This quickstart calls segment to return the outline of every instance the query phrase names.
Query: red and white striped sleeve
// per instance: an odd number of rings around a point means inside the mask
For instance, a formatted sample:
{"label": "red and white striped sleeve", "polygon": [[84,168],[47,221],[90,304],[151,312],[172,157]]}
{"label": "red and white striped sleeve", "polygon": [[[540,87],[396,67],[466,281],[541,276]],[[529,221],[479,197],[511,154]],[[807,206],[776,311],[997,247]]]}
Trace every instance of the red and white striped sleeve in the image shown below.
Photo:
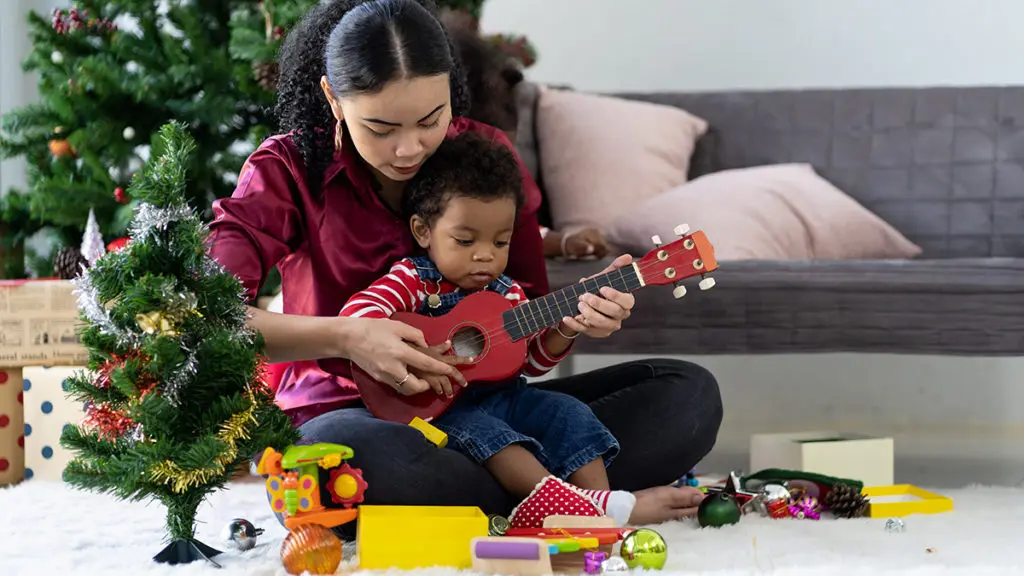
{"label": "red and white striped sleeve", "polygon": [[363,290],[354,294],[341,309],[339,315],[345,317],[388,318],[394,313],[400,311],[415,311],[420,303],[421,292],[419,275],[411,259],[403,259],[394,264],[386,275],[382,277]]}
{"label": "red and white striped sleeve", "polygon": [[[561,355],[554,355],[549,352],[545,345],[548,333],[554,328],[547,328],[532,336],[528,341],[528,353],[522,369],[523,374],[528,377],[537,377],[542,376],[554,368],[569,352],[572,348],[572,341],[566,350]],[[504,296],[516,306],[527,302],[528,298],[519,283],[513,283]]]}

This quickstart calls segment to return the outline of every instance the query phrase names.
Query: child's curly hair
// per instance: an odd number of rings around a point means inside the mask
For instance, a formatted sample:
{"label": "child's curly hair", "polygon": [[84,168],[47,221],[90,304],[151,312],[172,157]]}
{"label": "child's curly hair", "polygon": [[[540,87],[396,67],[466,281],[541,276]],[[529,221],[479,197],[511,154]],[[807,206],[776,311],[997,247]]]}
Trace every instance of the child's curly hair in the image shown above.
{"label": "child's curly hair", "polygon": [[476,132],[465,132],[456,137],[445,140],[405,188],[401,205],[403,217],[407,220],[419,215],[429,226],[444,213],[447,204],[453,197],[466,197],[483,200],[492,200],[502,198],[512,198],[515,202],[517,213],[524,201],[520,167],[513,152],[506,146]]}
{"label": "child's curly hair", "polygon": [[437,16],[437,9],[433,0],[322,0],[308,12],[288,34],[279,53],[280,78],[278,83],[275,113],[280,131],[289,132],[305,163],[307,184],[314,193],[320,192],[324,172],[333,155],[335,119],[320,86],[321,78],[326,75],[334,93],[339,96],[380,92],[388,81],[447,73],[450,79],[452,114],[461,117],[468,109],[470,100],[464,72],[456,50]]}

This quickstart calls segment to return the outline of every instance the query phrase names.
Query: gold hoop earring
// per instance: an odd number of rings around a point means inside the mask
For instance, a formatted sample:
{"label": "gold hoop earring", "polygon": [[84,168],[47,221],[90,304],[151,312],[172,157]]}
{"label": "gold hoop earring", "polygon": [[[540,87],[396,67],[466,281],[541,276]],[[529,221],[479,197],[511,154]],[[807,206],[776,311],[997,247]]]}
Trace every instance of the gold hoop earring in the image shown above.
{"label": "gold hoop earring", "polygon": [[343,133],[344,127],[342,121],[338,119],[336,126],[336,130],[334,140],[335,149],[338,153],[342,150],[343,146]]}

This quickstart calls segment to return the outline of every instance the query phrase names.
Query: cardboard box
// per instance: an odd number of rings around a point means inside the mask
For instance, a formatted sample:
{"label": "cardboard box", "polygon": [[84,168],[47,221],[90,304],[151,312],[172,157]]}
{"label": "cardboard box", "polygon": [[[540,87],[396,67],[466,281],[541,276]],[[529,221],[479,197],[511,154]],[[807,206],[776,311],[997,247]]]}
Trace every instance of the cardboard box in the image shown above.
{"label": "cardboard box", "polygon": [[24,476],[24,439],[23,434],[24,424],[23,415],[22,368],[0,368],[0,486],[15,484],[21,481]]}
{"label": "cardboard box", "polygon": [[63,429],[69,425],[78,425],[84,417],[83,404],[68,397],[63,383],[65,379],[83,371],[85,367],[23,367],[24,416],[25,480],[62,481],[63,470],[74,455],[59,444]]}
{"label": "cardboard box", "polygon": [[894,471],[894,444],[892,438],[883,438],[829,431],[804,432],[773,434],[755,434],[750,439],[750,469],[752,473],[765,469],[774,468],[811,472],[862,481],[865,486],[893,485]]}
{"label": "cardboard box", "polygon": [[34,280],[0,281],[0,369],[7,368],[39,365],[58,366],[81,366],[88,362],[88,352],[81,342],[77,332],[80,325],[78,318],[77,303],[71,281],[46,279]]}

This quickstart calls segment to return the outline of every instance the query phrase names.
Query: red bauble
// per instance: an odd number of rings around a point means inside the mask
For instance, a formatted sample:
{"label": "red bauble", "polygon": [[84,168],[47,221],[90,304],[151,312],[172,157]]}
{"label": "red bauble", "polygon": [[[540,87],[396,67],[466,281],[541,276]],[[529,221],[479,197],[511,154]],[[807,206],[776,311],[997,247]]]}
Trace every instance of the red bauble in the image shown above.
{"label": "red bauble", "polygon": [[123,188],[121,187],[117,187],[114,192],[114,194],[116,201],[122,204],[126,204],[128,201],[128,199]]}
{"label": "red bauble", "polygon": [[128,243],[130,239],[127,237],[123,237],[117,239],[110,242],[106,247],[107,252],[115,252],[120,250],[124,248]]}

